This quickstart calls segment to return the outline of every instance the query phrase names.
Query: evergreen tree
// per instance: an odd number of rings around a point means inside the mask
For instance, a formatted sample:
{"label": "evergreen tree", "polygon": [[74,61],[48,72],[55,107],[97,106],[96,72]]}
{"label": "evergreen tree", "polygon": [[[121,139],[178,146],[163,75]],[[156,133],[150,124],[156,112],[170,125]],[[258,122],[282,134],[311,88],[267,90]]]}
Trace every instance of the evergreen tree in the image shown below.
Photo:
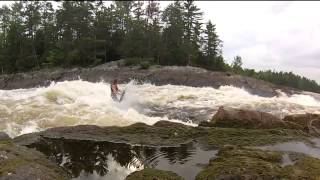
{"label": "evergreen tree", "polygon": [[187,60],[188,58],[188,63],[186,64],[190,64],[191,61],[197,59],[197,55],[199,52],[199,48],[201,44],[201,39],[200,35],[202,23],[201,22],[203,14],[200,10],[195,4],[193,0],[187,0],[184,4],[184,8],[183,19],[185,24],[184,31],[184,41],[186,48],[187,53],[188,51]]}
{"label": "evergreen tree", "polygon": [[235,57],[234,61],[231,65],[225,64],[222,54],[222,42],[217,34],[215,26],[210,20],[202,30],[202,18],[203,14],[192,0],[183,2],[175,1],[160,12],[159,2],[152,0],[146,1],[114,1],[108,7],[101,1],[67,1],[57,2],[59,5],[55,11],[50,1],[18,1],[9,6],[1,6],[0,11],[0,73],[11,73],[34,70],[45,67],[69,67],[80,66],[87,67],[123,58],[128,59],[138,59],[133,64],[141,63],[141,59],[144,61],[154,59],[153,63],[165,65],[189,65],[198,66],[212,70],[224,71],[229,70],[236,73],[268,81],[276,84],[288,86],[310,91],[320,92],[320,86],[314,81],[291,72],[261,71],[256,72],[254,69],[242,69],[242,60],[240,56]]}
{"label": "evergreen tree", "polygon": [[234,60],[232,64],[232,68],[235,70],[233,71],[240,72],[242,71],[242,66],[243,62],[242,64],[242,58],[240,56],[236,56],[235,58],[234,56]]}
{"label": "evergreen tree", "polygon": [[161,28],[160,19],[160,7],[159,3],[153,0],[149,0],[147,4],[146,11],[147,31],[146,29],[147,42],[146,47],[148,48],[147,53],[148,53],[147,57],[152,57],[155,61],[155,62],[159,64],[160,58],[160,50],[161,46],[160,41],[161,34],[160,33]]}
{"label": "evergreen tree", "polygon": [[171,65],[175,64],[182,65],[186,65],[186,60],[187,54],[185,46],[183,39],[184,37],[184,24],[183,13],[184,13],[182,4],[178,1],[174,1],[176,2],[170,4],[164,11],[162,15],[162,20],[164,24],[163,32],[162,41],[163,48],[162,49],[160,63],[163,64],[167,64]]}

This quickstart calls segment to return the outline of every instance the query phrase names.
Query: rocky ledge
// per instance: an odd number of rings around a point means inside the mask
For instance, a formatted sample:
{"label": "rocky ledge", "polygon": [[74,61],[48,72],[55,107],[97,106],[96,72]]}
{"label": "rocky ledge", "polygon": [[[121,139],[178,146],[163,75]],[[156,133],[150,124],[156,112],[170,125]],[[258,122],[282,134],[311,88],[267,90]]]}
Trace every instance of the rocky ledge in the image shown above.
{"label": "rocky ledge", "polygon": [[50,180],[58,180],[69,179],[67,173],[60,167],[56,164],[50,161],[41,153],[32,149],[29,149],[23,146],[20,146],[12,143],[10,139],[0,140],[0,180],[25,180],[23,179],[33,180],[43,179]]}
{"label": "rocky ledge", "polygon": [[179,66],[181,67],[173,66],[152,66],[148,69],[141,69],[137,67],[131,67],[117,66],[122,63],[119,61],[105,64],[91,68],[59,69],[49,69],[25,73],[20,73],[0,76],[0,89],[7,89],[30,88],[38,86],[48,86],[53,80],[54,82],[69,80],[76,80],[80,78],[83,80],[91,82],[98,82],[102,80],[109,82],[116,77],[120,83],[124,83],[128,82],[132,79],[145,82],[150,82],[159,85],[171,84],[176,85],[183,85],[197,87],[212,87],[217,88],[224,85],[231,85],[237,87],[244,88],[251,93],[263,96],[275,96],[279,94],[277,90],[279,89],[288,94],[299,93],[301,92],[292,88],[275,85],[264,81],[242,76],[227,72],[220,72],[208,71],[202,68]]}
{"label": "rocky ledge", "polygon": [[[40,178],[42,174],[52,179],[67,178],[63,170],[51,163],[40,153],[34,150],[28,149],[20,145],[29,146],[35,144],[45,144],[51,140],[58,139],[62,141],[70,140],[83,141],[81,140],[123,143],[146,146],[177,146],[191,142],[196,142],[199,146],[220,150],[215,158],[211,159],[209,164],[197,175],[196,179],[200,180],[207,179],[271,179],[305,179],[317,179],[320,175],[320,161],[319,159],[300,154],[295,154],[295,162],[291,164],[283,166],[283,160],[284,153],[262,150],[257,147],[284,142],[295,141],[304,142],[312,146],[314,145],[312,138],[319,137],[318,129],[319,127],[320,115],[314,114],[306,114],[292,115],[279,119],[270,114],[240,109],[225,108],[221,107],[216,115],[215,114],[210,122],[201,123],[199,127],[193,127],[167,121],[160,121],[151,126],[143,123],[138,123],[125,127],[101,127],[90,125],[84,125],[69,127],[62,127],[52,128],[41,132],[22,135],[11,140],[5,134],[0,134],[3,139],[0,144],[0,162],[1,166],[0,171],[0,177],[11,177],[15,174],[23,173],[27,170],[34,173],[25,173],[32,179],[36,173]],[[126,178],[129,179],[182,179],[174,173],[151,169],[147,169],[142,171],[134,173]],[[3,157],[11,157],[8,159],[3,159]]]}
{"label": "rocky ledge", "polygon": [[203,145],[219,147],[229,144],[238,145],[264,145],[277,142],[281,142],[293,140],[305,140],[312,136],[319,136],[320,122],[320,115],[316,114],[304,114],[290,115],[280,119],[268,113],[254,111],[241,109],[237,109],[220,107],[218,111],[209,122],[201,122],[198,127],[193,127],[168,121],[160,121],[151,126],[143,123],[138,123],[125,127],[119,127],[115,126],[109,127],[101,127],[93,125],[83,125],[67,127],[58,127],[49,129],[41,132],[22,135],[12,140],[16,143],[22,145],[30,145],[44,138],[55,139],[84,140],[115,142],[133,144],[153,146],[177,146],[193,141],[201,141]]}

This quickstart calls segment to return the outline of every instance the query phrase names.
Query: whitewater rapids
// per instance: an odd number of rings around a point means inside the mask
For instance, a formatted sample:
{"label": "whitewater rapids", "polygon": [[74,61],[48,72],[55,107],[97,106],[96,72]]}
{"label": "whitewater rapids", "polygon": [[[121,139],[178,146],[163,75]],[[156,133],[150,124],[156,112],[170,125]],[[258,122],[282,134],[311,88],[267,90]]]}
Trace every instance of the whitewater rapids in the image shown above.
{"label": "whitewater rapids", "polygon": [[279,91],[279,96],[268,98],[250,94],[244,89],[231,86],[222,86],[217,89],[209,87],[198,88],[194,87],[171,85],[156,86],[148,83],[142,84],[138,84],[133,81],[127,84],[119,84],[120,89],[126,89],[126,94],[124,100],[120,103],[114,102],[110,96],[110,84],[104,82],[94,83],[81,80],[53,83],[50,86],[26,89],[6,90],[0,90],[0,131],[4,131],[12,137],[27,133],[40,131],[52,127],[88,124],[103,126],[126,126],[138,122],[142,122],[151,125],[160,120],[169,120],[175,122],[179,122],[196,127],[196,122],[187,119],[179,119],[179,116],[174,117],[166,116],[167,112],[149,113],[154,109],[166,111],[165,109],[195,109],[198,111],[204,111],[211,110],[209,118],[215,113],[219,106],[252,109],[271,113],[280,117],[290,114],[301,113],[320,113],[320,101],[310,95],[302,94],[296,94],[289,96]]}

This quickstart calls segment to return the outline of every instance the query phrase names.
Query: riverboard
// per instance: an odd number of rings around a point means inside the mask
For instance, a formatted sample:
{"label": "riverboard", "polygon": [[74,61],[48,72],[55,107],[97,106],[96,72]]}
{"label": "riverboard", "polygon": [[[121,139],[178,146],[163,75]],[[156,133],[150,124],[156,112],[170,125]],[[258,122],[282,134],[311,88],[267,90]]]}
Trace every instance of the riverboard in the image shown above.
{"label": "riverboard", "polygon": [[119,101],[120,103],[123,99],[125,94],[125,90],[124,90],[120,97]]}

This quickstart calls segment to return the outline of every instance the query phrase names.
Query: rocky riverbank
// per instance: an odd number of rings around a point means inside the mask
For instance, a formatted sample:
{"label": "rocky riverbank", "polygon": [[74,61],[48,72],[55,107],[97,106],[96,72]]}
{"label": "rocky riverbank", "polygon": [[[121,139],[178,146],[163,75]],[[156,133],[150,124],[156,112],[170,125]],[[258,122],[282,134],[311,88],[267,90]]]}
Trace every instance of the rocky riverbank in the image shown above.
{"label": "rocky riverbank", "polygon": [[27,148],[23,146],[15,145],[17,144],[12,143],[11,139],[0,139],[0,180],[25,180],[23,179],[33,180],[43,179],[50,180],[57,180],[70,179],[70,178],[65,170],[49,160],[41,153],[35,150]]}
{"label": "rocky riverbank", "polygon": [[0,76],[0,89],[7,89],[30,88],[38,86],[48,86],[53,81],[57,82],[60,81],[81,79],[86,81],[93,82],[103,81],[108,82],[112,81],[115,78],[119,79],[120,84],[128,82],[132,79],[145,82],[150,82],[156,85],[163,85],[167,84],[180,85],[199,87],[205,87],[205,86],[217,88],[224,85],[231,85],[237,87],[242,87],[251,93],[263,96],[275,96],[279,94],[277,90],[279,89],[288,94],[298,93],[301,92],[292,88],[275,85],[267,82],[226,72],[207,71],[207,70],[200,68],[184,66],[179,67],[175,66],[152,66],[148,69],[141,69],[138,67],[126,67],[120,65],[122,61],[117,61],[90,68],[60,69],[50,69],[24,73],[20,73]]}
{"label": "rocky riverbank", "polygon": [[[191,142],[207,149],[216,149],[220,152],[216,155],[208,156],[207,161],[208,163],[196,177],[197,180],[208,179],[242,179],[246,177],[250,179],[267,179],[271,177],[274,179],[317,179],[320,175],[320,159],[297,153],[291,153],[295,162],[283,166],[283,160],[284,152],[277,152],[256,149],[259,147],[284,142],[302,142],[314,146],[312,139],[319,136],[317,129],[320,116],[315,114],[297,115],[288,116],[283,119],[279,119],[267,113],[262,114],[254,111],[234,109],[226,109],[221,107],[211,121],[201,124],[197,127],[192,127],[177,123],[166,121],[160,121],[151,126],[143,123],[138,123],[125,127],[102,127],[86,125],[52,128],[41,132],[22,135],[17,137],[12,140],[5,135],[1,134],[2,139],[0,144],[1,164],[0,172],[1,178],[10,179],[17,179],[26,169],[32,173],[27,174],[31,179],[34,177],[40,178],[44,175],[50,179],[61,179],[68,178],[68,173],[61,168],[46,159],[44,155],[34,150],[23,147],[42,147],[42,150],[50,148],[58,155],[57,148],[62,145],[58,145],[53,146],[53,140],[59,140],[59,142],[71,141],[75,144],[70,147],[76,146],[77,142],[108,142],[129,144],[136,147],[177,147]],[[148,169],[131,174],[127,179],[184,179],[174,173],[153,169]],[[96,153],[95,147],[93,146],[92,153]],[[121,159],[121,155],[119,154],[115,156]],[[122,149],[121,154],[127,151]],[[91,163],[96,164],[95,160]],[[104,151],[100,150],[102,155]],[[107,150],[112,152],[115,150]]]}

